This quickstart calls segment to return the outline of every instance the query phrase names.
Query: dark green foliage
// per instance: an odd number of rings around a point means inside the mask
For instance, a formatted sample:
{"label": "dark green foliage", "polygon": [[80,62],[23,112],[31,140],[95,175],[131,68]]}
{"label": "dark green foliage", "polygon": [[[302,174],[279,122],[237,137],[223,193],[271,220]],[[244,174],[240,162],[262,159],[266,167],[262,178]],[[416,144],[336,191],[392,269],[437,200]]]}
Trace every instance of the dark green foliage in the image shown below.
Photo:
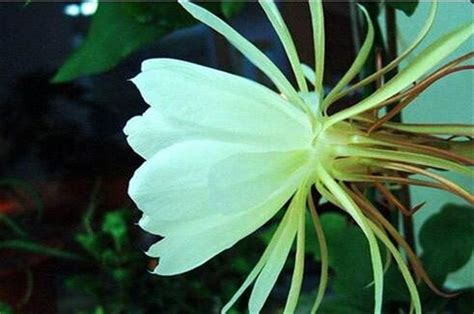
{"label": "dark green foliage", "polygon": [[449,204],[442,208],[440,212],[429,218],[423,226],[420,232],[420,241],[423,251],[422,259],[428,271],[435,281],[440,282],[444,282],[448,274],[459,269],[468,262],[474,249],[474,210],[472,207]]}
{"label": "dark green foliage", "polygon": [[13,314],[13,311],[10,306],[5,303],[1,302],[0,303],[0,314]]}
{"label": "dark green foliage", "polygon": [[[135,51],[144,46],[159,39],[165,35],[177,29],[191,25],[197,22],[176,2],[101,2],[95,15],[93,16],[88,34],[81,46],[70,56],[56,74],[52,81],[56,83],[72,80],[81,76],[100,73],[112,69],[122,60]],[[210,2],[200,4],[217,14],[221,12],[228,17],[240,12],[244,2],[224,2],[226,3]]]}
{"label": "dark green foliage", "polygon": [[420,232],[420,242],[423,249],[422,259],[428,271],[434,279],[440,282],[444,281],[449,273],[458,270],[468,262],[474,248],[474,210],[472,207],[449,204],[442,208],[439,213],[429,218],[423,226]]}
{"label": "dark green foliage", "polygon": [[238,245],[236,251],[224,253],[195,270],[187,274],[170,277],[157,276],[148,272],[157,264],[155,260],[146,256],[136,245],[143,240],[144,233],[135,226],[136,218],[132,209],[121,208],[106,212],[100,219],[97,213],[85,215],[88,219],[83,219],[83,228],[74,237],[88,258],[88,262],[82,265],[89,265],[86,269],[68,277],[65,284],[67,288],[75,292],[93,298],[92,306],[79,309],[77,313],[143,313],[202,313],[211,308],[219,309],[234,293],[243,278],[254,265],[249,260],[247,252],[255,252],[252,257],[260,252],[260,243],[248,242]]}
{"label": "dark green foliage", "polygon": [[245,1],[241,1],[223,0],[221,3],[221,9],[222,13],[226,18],[230,18],[238,13],[242,10],[246,3]]}
{"label": "dark green foliage", "polygon": [[397,0],[390,0],[386,2],[387,5],[397,10],[404,12],[407,16],[412,16],[415,11],[418,5],[418,0],[403,1]]}
{"label": "dark green foliage", "polygon": [[[340,313],[348,311],[352,313],[367,313],[372,311],[373,291],[369,284],[372,279],[371,266],[367,242],[363,234],[358,227],[347,222],[343,215],[334,213],[321,215],[321,222],[326,235],[329,253],[329,264],[332,275],[329,282],[329,290],[336,295],[329,293],[323,301],[320,313]],[[422,262],[429,275],[438,286],[442,287],[449,273],[458,270],[468,262],[474,249],[474,209],[468,206],[446,205],[440,212],[426,221],[420,232],[420,242],[423,249]],[[458,291],[459,295],[453,298],[444,298],[436,295],[423,284],[419,286],[424,309],[429,312],[436,312],[451,311],[455,313],[468,313],[472,311],[473,305],[472,289]],[[394,260],[385,275],[384,294],[384,309],[389,313],[395,313],[400,309],[409,309],[409,296],[406,286]],[[319,247],[313,227],[307,225],[307,252],[313,255],[316,261],[320,260]]]}

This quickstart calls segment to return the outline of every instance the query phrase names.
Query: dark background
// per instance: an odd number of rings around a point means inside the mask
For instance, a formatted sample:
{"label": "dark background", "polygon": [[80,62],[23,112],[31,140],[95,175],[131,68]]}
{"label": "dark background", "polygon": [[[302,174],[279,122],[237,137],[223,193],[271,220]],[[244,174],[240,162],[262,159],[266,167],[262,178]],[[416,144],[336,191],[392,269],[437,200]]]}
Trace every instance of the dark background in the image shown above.
{"label": "dark background", "polygon": [[[125,206],[138,216],[126,194],[128,180],[142,161],[127,145],[122,129],[128,119],[143,112],[146,107],[137,90],[128,80],[138,73],[143,60],[154,57],[171,57],[185,60],[235,73],[268,84],[268,80],[223,40],[201,24],[175,32],[129,56],[112,70],[102,74],[83,77],[68,83],[52,84],[50,80],[69,55],[83,41],[91,18],[83,16],[72,17],[65,14],[65,6],[75,2],[32,3],[27,6],[20,2],[0,3],[0,178],[14,178],[28,183],[39,193],[44,209],[40,225],[31,227],[42,242],[60,248],[71,242],[71,231],[77,229],[82,216],[90,201],[93,188],[100,180],[100,205],[98,211]],[[27,259],[35,280],[27,304],[18,309],[19,313],[41,313],[68,312],[72,305],[63,299],[68,296],[60,283],[69,272],[74,272],[76,266],[41,258],[32,257]],[[354,57],[354,51],[347,4],[338,2],[325,4],[327,49],[325,83],[329,86],[339,78],[350,65]],[[247,38],[254,42],[287,74],[289,67],[281,46],[258,5],[252,2],[246,6],[243,13],[233,18],[231,24]],[[308,8],[300,3],[283,2],[280,6],[297,45],[303,62],[313,66],[313,52],[311,26]],[[16,268],[19,264],[16,256],[8,257],[0,262],[0,299],[15,306],[26,290],[26,273]],[[11,195],[9,191],[0,191],[0,201],[7,201]],[[140,233],[137,227],[134,233]]]}

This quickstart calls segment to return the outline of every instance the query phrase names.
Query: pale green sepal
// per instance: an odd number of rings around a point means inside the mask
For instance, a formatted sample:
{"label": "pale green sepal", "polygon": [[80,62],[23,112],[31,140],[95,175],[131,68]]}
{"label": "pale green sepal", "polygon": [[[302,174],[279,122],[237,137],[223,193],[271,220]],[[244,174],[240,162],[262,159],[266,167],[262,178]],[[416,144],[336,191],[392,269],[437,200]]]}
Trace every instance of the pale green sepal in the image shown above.
{"label": "pale green sepal", "polygon": [[186,0],[182,0],[178,2],[195,18],[213,29],[222,35],[258,68],[267,75],[267,76],[276,86],[292,103],[297,105],[304,109],[304,104],[298,96],[297,92],[274,63],[263,53],[255,46],[221,19],[205,9]]}
{"label": "pale green sepal", "polygon": [[225,305],[221,310],[221,314],[227,313],[230,309],[245,291],[253,282],[261,271],[265,265],[267,261],[269,256],[273,251],[275,246],[283,231],[286,227],[291,214],[289,210],[287,210],[282,220],[278,226],[262,256],[247,277],[244,282],[241,286],[232,297]]}
{"label": "pale green sepal", "polygon": [[308,192],[309,191],[307,187],[303,188],[307,191],[300,191],[302,195],[297,195],[297,197],[301,197],[303,201],[300,200],[297,208],[299,217],[298,218],[299,221],[297,233],[297,237],[296,254],[293,273],[289,292],[283,313],[294,313],[298,302],[298,298],[299,298],[303,280],[304,268],[305,246],[305,208],[304,201]]}
{"label": "pale green sepal", "polygon": [[373,45],[374,37],[374,30],[372,22],[368,13],[366,9],[362,6],[358,5],[359,9],[363,12],[367,23],[367,34],[364,42],[356,58],[350,68],[336,85],[330,92],[324,100],[321,110],[325,112],[329,106],[333,101],[334,97],[348,84],[349,84],[360,71],[364,65],[369,55]]}
{"label": "pale green sepal", "polygon": [[421,42],[425,38],[432,26],[436,15],[437,9],[437,1],[433,0],[431,6],[430,11],[427,19],[424,25],[416,38],[408,48],[404,51],[398,55],[398,57],[393,60],[383,68],[360,81],[349,88],[343,91],[334,97],[332,101],[333,102],[341,98],[346,95],[350,92],[358,89],[370,83],[379,78],[393,69],[400,64],[400,62],[404,60]]}
{"label": "pale green sepal", "polygon": [[312,220],[319,243],[320,257],[321,265],[320,278],[320,282],[318,287],[317,294],[310,312],[311,314],[315,314],[319,307],[323,299],[326,290],[328,279],[328,275],[329,263],[327,243],[321,223],[320,219],[315,207],[310,206],[311,210],[310,209]]}
{"label": "pale green sepal", "polygon": [[415,313],[420,314],[422,313],[422,308],[416,284],[402,256],[390,240],[375,224],[368,220],[370,227],[380,240],[388,249],[397,262],[398,266],[407,286],[415,309]]}
{"label": "pale green sepal", "polygon": [[[310,108],[310,109],[315,116],[319,116],[320,114],[319,105],[320,103],[320,99],[319,95],[315,92],[305,92],[307,93],[300,92],[299,94],[305,102]],[[319,124],[319,121],[315,121],[314,124]]]}
{"label": "pale green sepal", "polygon": [[342,207],[356,222],[360,227],[368,240],[373,271],[374,279],[374,291],[375,289],[374,297],[375,301],[374,310],[374,314],[380,314],[382,309],[383,283],[383,267],[380,250],[374,234],[368,224],[368,220],[353,200],[347,193],[331,176],[324,167],[320,163],[316,164],[317,172],[321,181],[334,196]]}
{"label": "pale green sepal", "polygon": [[337,150],[341,153],[341,156],[355,156],[367,158],[373,158],[381,160],[388,160],[396,162],[410,163],[415,165],[419,165],[452,171],[470,177],[474,177],[474,171],[470,168],[455,162],[436,157],[430,156],[430,155],[399,151],[392,151],[374,148],[356,148],[349,146],[341,147]]}
{"label": "pale green sepal", "polygon": [[474,137],[474,127],[469,124],[413,124],[403,123],[385,122],[384,127],[390,128],[402,131],[424,134],[439,135],[461,136]]}
{"label": "pale green sepal", "polygon": [[318,94],[322,97],[324,93],[323,86],[324,67],[325,57],[325,38],[324,17],[322,4],[322,0],[317,0],[315,1],[309,1],[309,4],[312,22],[313,40],[314,45],[315,61],[315,73],[316,75],[314,83],[315,89]]}
{"label": "pale green sepal", "polygon": [[290,214],[288,222],[284,227],[280,237],[277,238],[275,246],[268,258],[267,262],[258,277],[253,288],[249,301],[249,313],[260,313],[261,310],[271,291],[275,284],[277,279],[283,268],[288,256],[298,228],[299,221],[298,208],[290,204],[289,210]]}
{"label": "pale green sepal", "polygon": [[361,113],[372,109],[376,107],[382,102],[406,88],[415,82],[446,57],[458,48],[462,44],[472,36],[474,32],[472,21],[448,33],[437,40],[425,49],[405,68],[398,73],[398,74],[370,96],[361,101],[355,105],[349,108],[337,113],[331,117],[328,126]]}
{"label": "pale green sepal", "polygon": [[300,62],[295,45],[288,29],[277,7],[273,1],[265,0],[259,0],[259,3],[263,9],[267,17],[270,21],[282,44],[290,62],[291,66],[296,78],[300,91],[307,92],[308,90],[303,71],[300,65]]}

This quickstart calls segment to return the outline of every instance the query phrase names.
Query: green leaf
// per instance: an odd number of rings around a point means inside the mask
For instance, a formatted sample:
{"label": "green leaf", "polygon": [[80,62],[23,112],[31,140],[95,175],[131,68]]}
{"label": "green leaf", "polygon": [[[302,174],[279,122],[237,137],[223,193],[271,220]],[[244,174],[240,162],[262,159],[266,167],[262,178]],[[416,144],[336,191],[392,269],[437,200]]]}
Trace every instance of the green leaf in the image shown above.
{"label": "green leaf", "polygon": [[221,10],[223,14],[226,18],[230,18],[240,12],[246,4],[246,2],[244,1],[235,1],[223,0],[221,4]]}
{"label": "green leaf", "polygon": [[117,252],[109,248],[107,248],[102,252],[101,253],[100,260],[103,265],[108,266],[112,266],[112,267],[117,265],[120,264],[121,255],[120,257]]}
{"label": "green leaf", "polygon": [[469,260],[474,249],[474,211],[473,207],[448,204],[442,208],[440,212],[434,215],[427,220],[422,227],[420,233],[420,243],[423,249],[423,254],[421,258],[428,272],[436,282],[441,283],[445,281],[448,274],[457,270],[464,266]]}
{"label": "green leaf", "polygon": [[103,283],[101,278],[96,275],[93,275],[81,273],[80,275],[74,275],[65,279],[65,285],[67,288],[87,295],[96,297],[100,295],[101,288],[103,288]]}
{"label": "green leaf", "polygon": [[82,44],[67,60],[55,75],[52,81],[56,83],[68,81],[81,76],[100,73],[111,69],[127,56],[141,47],[154,41],[177,28],[192,24],[194,20],[175,2],[157,3],[134,2],[130,3],[122,2],[115,3],[109,2],[101,2],[96,13],[93,17],[89,31],[85,40]]}
{"label": "green leaf", "polygon": [[407,16],[412,16],[415,11],[418,5],[418,0],[405,1],[395,0],[390,0],[386,2],[387,6],[389,6],[397,10],[404,12]]}
{"label": "green leaf", "polygon": [[332,285],[337,292],[347,296],[356,296],[361,299],[365,297],[369,300],[373,299],[373,287],[368,288],[366,287],[373,279],[369,247],[366,238],[360,228],[346,223],[344,215],[326,214],[321,216],[321,222],[326,235],[328,246],[329,264],[335,274]]}
{"label": "green leaf", "polygon": [[370,308],[362,306],[363,302],[358,301],[356,298],[348,298],[341,296],[333,298],[324,300],[318,313],[325,314],[333,314],[344,313],[359,314],[370,313]]}
{"label": "green leaf", "polygon": [[12,309],[9,305],[5,303],[0,301],[0,313],[3,314],[13,314],[13,310]]}
{"label": "green leaf", "polygon": [[109,212],[105,215],[102,227],[103,232],[112,236],[117,247],[119,250],[127,238],[127,222],[125,217],[126,213],[124,210],[118,210],[116,211]]}
{"label": "green leaf", "polygon": [[86,233],[77,233],[74,238],[76,242],[77,242],[81,245],[83,249],[92,255],[96,256],[100,251],[100,245],[98,237],[94,234]]}
{"label": "green leaf", "polygon": [[[354,298],[359,299],[354,303],[364,303],[369,302],[366,309],[370,311],[370,303],[373,297],[373,287],[366,287],[373,279],[369,249],[366,238],[360,228],[354,225],[348,223],[346,217],[341,214],[335,213],[322,214],[320,218],[328,246],[329,266],[335,275],[329,281],[333,288],[338,294],[343,295],[349,298]],[[313,226],[307,225],[307,248],[308,252],[312,252],[315,259],[320,260],[319,246]]]}
{"label": "green leaf", "polygon": [[6,241],[0,241],[0,249],[6,249],[22,251],[41,255],[45,255],[64,259],[81,260],[84,258],[74,253],[72,253],[59,249],[53,248],[36,243],[31,241],[23,240],[8,240]]}
{"label": "green leaf", "polygon": [[104,314],[106,313],[103,307],[99,305],[99,306],[96,307],[94,311],[94,314]]}
{"label": "green leaf", "polygon": [[112,270],[112,275],[114,279],[118,282],[125,283],[133,279],[132,275],[133,276],[132,272],[128,269],[124,268],[116,268]]}

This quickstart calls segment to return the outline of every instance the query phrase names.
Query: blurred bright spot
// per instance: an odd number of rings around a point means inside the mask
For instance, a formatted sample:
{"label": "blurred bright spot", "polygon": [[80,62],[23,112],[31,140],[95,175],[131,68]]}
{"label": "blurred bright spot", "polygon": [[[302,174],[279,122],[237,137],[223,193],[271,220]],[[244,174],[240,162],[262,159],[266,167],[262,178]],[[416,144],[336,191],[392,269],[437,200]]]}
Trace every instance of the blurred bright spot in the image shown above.
{"label": "blurred bright spot", "polygon": [[98,5],[98,0],[85,0],[80,4],[69,4],[65,5],[64,9],[64,13],[69,16],[76,17],[80,15],[84,16],[88,16],[92,15],[97,11]]}
{"label": "blurred bright spot", "polygon": [[81,12],[79,5],[75,4],[67,4],[64,9],[64,13],[69,16],[74,16],[72,17],[78,16]]}
{"label": "blurred bright spot", "polygon": [[96,11],[98,7],[98,0],[87,0],[83,2],[80,7],[81,7],[81,11],[82,15],[86,16],[93,15]]}

